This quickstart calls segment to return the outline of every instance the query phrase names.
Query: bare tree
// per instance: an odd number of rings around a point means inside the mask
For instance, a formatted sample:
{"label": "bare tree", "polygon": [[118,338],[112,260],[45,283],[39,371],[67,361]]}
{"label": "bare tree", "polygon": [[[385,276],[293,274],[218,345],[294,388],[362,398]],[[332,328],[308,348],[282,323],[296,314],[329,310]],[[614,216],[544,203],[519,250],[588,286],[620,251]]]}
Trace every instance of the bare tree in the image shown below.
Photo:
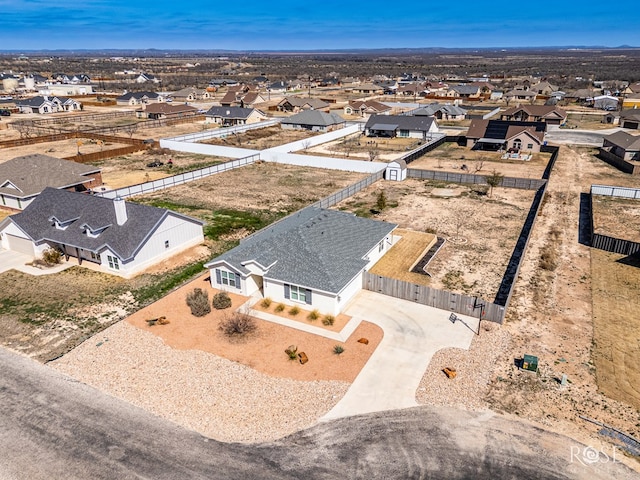
{"label": "bare tree", "polygon": [[460,232],[463,226],[468,222],[469,216],[468,212],[461,210],[455,210],[452,214],[452,220],[455,230],[455,237],[460,239]]}
{"label": "bare tree", "polygon": [[376,160],[379,156],[379,152],[377,148],[373,147],[368,150],[369,160],[372,162]]}
{"label": "bare tree", "polygon": [[306,139],[301,142],[302,148],[305,152],[306,151],[310,148],[311,144],[311,140],[310,139]]}
{"label": "bare tree", "polygon": [[131,123],[133,124],[129,124],[122,127],[124,131],[128,134],[131,139],[133,135],[135,133],[136,133],[139,128],[139,124],[137,123]]}
{"label": "bare tree", "polygon": [[484,161],[485,160],[481,159],[477,161],[476,161],[474,165],[474,174],[482,170],[482,169],[484,165]]}
{"label": "bare tree", "polygon": [[21,138],[29,138],[35,135],[35,126],[32,120],[25,120],[23,121],[13,122],[15,123],[11,124],[12,128],[13,128],[19,132]]}

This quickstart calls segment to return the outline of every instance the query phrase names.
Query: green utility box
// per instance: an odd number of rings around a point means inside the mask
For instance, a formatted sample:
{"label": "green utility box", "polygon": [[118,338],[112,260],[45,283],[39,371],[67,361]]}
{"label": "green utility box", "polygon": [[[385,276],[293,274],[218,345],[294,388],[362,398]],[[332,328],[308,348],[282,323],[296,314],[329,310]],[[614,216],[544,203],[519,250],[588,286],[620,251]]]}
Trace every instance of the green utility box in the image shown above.
{"label": "green utility box", "polygon": [[524,355],[523,357],[522,368],[529,371],[537,372],[538,368],[538,357],[531,355]]}

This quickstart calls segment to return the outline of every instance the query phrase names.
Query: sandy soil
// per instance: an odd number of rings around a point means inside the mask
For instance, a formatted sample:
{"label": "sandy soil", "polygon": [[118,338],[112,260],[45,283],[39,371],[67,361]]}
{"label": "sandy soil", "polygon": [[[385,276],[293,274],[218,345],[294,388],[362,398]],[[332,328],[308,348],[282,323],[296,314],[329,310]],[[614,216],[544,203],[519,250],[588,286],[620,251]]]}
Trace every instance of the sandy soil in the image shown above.
{"label": "sandy soil", "polygon": [[457,196],[443,197],[433,195],[433,183],[415,179],[409,179],[400,183],[391,182],[377,183],[337,205],[336,208],[368,214],[371,208],[375,209],[377,195],[383,189],[386,195],[388,207],[374,218],[381,220],[396,223],[402,228],[422,232],[433,233],[449,239],[429,265],[431,275],[430,286],[467,294],[477,295],[490,301],[494,298],[534,195],[533,191],[500,188],[494,190],[492,198],[474,193],[472,187],[453,185],[449,186]]}
{"label": "sandy soil", "polygon": [[[501,153],[494,152],[474,151],[466,147],[462,147],[452,143],[448,143],[411,162],[410,168],[461,173],[475,173],[481,175],[491,174],[494,170],[505,176],[524,178],[541,178],[551,154],[533,154],[533,158],[527,161],[517,160],[501,160]],[[463,165],[467,166],[468,170],[462,170]]]}
{"label": "sandy soil", "polygon": [[[220,321],[247,301],[246,297],[230,294],[233,304],[229,310],[215,310],[203,317],[194,317],[186,304],[186,295],[196,287],[207,291],[211,300],[218,291],[210,287],[209,277],[207,273],[153,304],[137,312],[127,319],[130,324],[161,337],[168,346],[183,350],[195,349],[211,353],[248,366],[268,375],[299,380],[336,380],[352,382],[382,339],[382,329],[370,323],[364,321],[344,344],[345,351],[337,356],[332,349],[338,342],[263,320],[256,319],[258,326],[257,331],[242,338],[228,338],[218,328]],[[284,352],[291,345],[296,345],[299,352],[305,352],[310,361],[304,365],[290,359]],[[166,316],[170,324],[149,326],[145,320]],[[366,346],[356,341],[363,336],[370,341]]]}
{"label": "sandy soil", "polygon": [[325,155],[333,157],[370,161],[373,155],[375,161],[391,161],[405,154],[407,151],[418,147],[421,142],[417,139],[401,138],[381,139],[364,137],[360,132],[347,137],[322,144],[297,153],[313,155]]}
{"label": "sandy soil", "polygon": [[[42,154],[60,158],[70,157],[76,155],[78,151],[77,139],[70,139],[55,142],[39,143],[17,147],[5,148],[0,148],[0,163],[20,156],[32,154]],[[92,139],[79,139],[83,143],[80,147],[80,152],[86,154],[129,146],[126,144],[122,144],[107,142],[102,146],[96,143],[92,143]]]}
{"label": "sandy soil", "polygon": [[593,222],[594,232],[600,234],[632,241],[640,242],[640,200],[627,199],[597,195],[592,196]]}
{"label": "sandy soil", "polygon": [[305,130],[284,130],[279,125],[269,127],[251,130],[237,134],[231,134],[225,137],[218,137],[202,141],[201,143],[216,145],[231,146],[261,150],[277,146],[318,135],[318,133]]}

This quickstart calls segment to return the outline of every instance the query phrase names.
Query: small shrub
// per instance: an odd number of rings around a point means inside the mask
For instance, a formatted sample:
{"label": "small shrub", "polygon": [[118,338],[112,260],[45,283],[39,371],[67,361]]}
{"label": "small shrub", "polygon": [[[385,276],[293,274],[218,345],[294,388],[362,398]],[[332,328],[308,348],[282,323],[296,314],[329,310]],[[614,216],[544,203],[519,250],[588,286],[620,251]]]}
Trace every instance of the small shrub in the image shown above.
{"label": "small shrub", "polygon": [[311,321],[313,321],[317,320],[320,316],[319,310],[315,309],[314,310],[310,312],[307,316],[307,319]]}
{"label": "small shrub", "polygon": [[225,316],[219,325],[219,329],[228,337],[241,337],[247,334],[251,333],[257,329],[257,325],[254,319],[247,312],[235,312]]}
{"label": "small shrub", "polygon": [[299,307],[295,306],[294,306],[290,308],[288,312],[290,315],[295,316],[299,314],[300,312],[300,311]]}
{"label": "small shrub", "polygon": [[335,345],[333,349],[333,352],[338,355],[343,353],[345,349],[344,348],[343,346],[339,345]]}
{"label": "small shrub", "polygon": [[333,315],[328,314],[324,316],[322,321],[323,325],[330,326],[334,324],[335,318]]}
{"label": "small shrub", "polygon": [[275,312],[277,312],[279,313],[284,311],[286,307],[287,306],[282,303],[279,303],[275,308]]}
{"label": "small shrub", "polygon": [[290,360],[296,360],[297,358],[297,346],[293,345],[290,345],[285,351],[285,352],[288,356]]}
{"label": "small shrub", "polygon": [[268,297],[267,297],[263,299],[260,304],[263,308],[269,308],[272,302],[272,300]]}
{"label": "small shrub", "polygon": [[197,317],[201,317],[211,312],[211,309],[208,298],[208,293],[199,288],[195,288],[192,292],[187,293],[186,303],[190,308],[193,315]]}
{"label": "small shrub", "polygon": [[213,307],[218,310],[225,309],[231,307],[232,302],[229,296],[226,292],[220,292],[213,296]]}
{"label": "small shrub", "polygon": [[42,260],[48,265],[55,265],[60,263],[62,256],[62,252],[55,248],[51,247],[46,250],[42,253]]}

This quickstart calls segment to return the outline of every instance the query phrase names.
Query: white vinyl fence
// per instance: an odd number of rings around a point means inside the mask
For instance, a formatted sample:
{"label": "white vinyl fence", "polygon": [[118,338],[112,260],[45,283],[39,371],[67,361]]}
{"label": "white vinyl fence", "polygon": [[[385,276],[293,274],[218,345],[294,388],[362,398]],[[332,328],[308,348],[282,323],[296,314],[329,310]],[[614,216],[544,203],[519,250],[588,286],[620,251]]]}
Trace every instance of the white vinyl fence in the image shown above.
{"label": "white vinyl fence", "polygon": [[591,195],[599,195],[616,197],[632,199],[640,199],[640,189],[613,186],[595,185],[591,185]]}

